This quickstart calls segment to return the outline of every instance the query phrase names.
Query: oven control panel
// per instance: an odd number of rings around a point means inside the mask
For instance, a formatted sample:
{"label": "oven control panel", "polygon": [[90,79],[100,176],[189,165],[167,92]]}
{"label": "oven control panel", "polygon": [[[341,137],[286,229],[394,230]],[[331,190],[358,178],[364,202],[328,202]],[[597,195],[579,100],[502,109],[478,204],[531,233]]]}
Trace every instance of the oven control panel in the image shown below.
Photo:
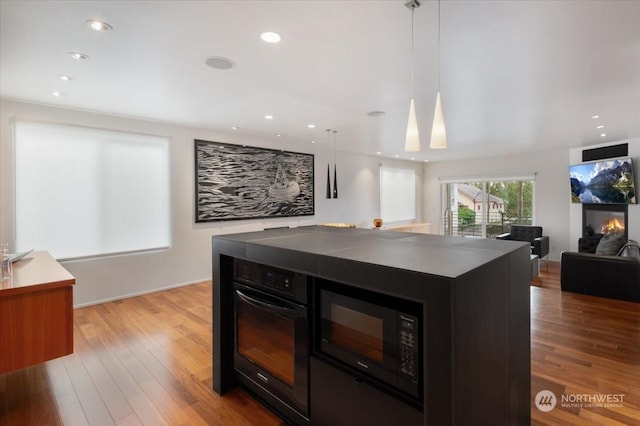
{"label": "oven control panel", "polygon": [[286,292],[292,294],[294,293],[294,282],[292,274],[280,271],[268,269],[264,269],[263,272],[263,280],[261,284],[270,288]]}
{"label": "oven control panel", "polygon": [[296,273],[252,262],[236,259],[234,263],[234,279],[239,282],[260,287],[266,289],[296,297]]}
{"label": "oven control panel", "polygon": [[415,316],[402,313],[398,313],[399,331],[399,366],[401,375],[413,379],[417,379],[418,375],[418,367],[419,363],[418,356],[418,320]]}

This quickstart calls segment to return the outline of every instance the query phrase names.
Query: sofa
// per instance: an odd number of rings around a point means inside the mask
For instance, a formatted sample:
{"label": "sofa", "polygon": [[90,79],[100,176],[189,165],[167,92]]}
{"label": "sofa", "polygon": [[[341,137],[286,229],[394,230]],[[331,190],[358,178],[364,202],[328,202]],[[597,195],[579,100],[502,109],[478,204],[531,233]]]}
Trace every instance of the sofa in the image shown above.
{"label": "sofa", "polygon": [[579,242],[579,249],[584,252],[563,252],[561,258],[561,289],[565,291],[628,301],[640,302],[640,246],[634,241],[626,241],[616,254],[605,254],[585,252],[597,242],[592,237],[588,237]]}
{"label": "sofa", "polygon": [[497,236],[496,239],[529,242],[531,245],[531,254],[535,254],[541,259],[549,254],[549,236],[543,236],[543,229],[541,226],[523,225],[510,225],[509,232]]}

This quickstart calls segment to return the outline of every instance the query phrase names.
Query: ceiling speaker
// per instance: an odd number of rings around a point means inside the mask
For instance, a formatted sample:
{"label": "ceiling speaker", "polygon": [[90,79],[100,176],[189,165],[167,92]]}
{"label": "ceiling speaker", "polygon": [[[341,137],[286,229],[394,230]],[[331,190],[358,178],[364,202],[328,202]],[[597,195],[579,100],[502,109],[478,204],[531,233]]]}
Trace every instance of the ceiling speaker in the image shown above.
{"label": "ceiling speaker", "polygon": [[227,58],[221,57],[210,57],[206,59],[205,64],[212,68],[221,70],[225,70],[233,68],[236,64],[231,60]]}

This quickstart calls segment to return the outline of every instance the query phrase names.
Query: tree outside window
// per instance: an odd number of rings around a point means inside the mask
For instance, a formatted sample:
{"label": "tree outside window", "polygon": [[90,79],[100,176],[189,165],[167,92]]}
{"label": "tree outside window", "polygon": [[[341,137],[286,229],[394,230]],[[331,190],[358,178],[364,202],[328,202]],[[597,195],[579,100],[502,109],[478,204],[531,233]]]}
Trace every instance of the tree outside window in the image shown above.
{"label": "tree outside window", "polygon": [[442,211],[443,229],[445,235],[457,235],[471,237],[482,237],[491,238],[508,231],[510,224],[533,224],[533,180],[527,179],[499,180],[488,179],[474,182],[448,183],[443,183],[443,207]]}

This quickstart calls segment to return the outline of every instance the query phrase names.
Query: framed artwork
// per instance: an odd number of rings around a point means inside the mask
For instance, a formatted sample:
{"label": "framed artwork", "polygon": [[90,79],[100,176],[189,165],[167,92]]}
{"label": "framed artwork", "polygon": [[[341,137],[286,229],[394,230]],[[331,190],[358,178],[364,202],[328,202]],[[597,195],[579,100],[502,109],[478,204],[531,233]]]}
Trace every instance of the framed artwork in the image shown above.
{"label": "framed artwork", "polygon": [[195,140],[195,173],[196,195],[195,218],[196,222],[300,216],[314,215],[314,156],[309,154],[199,140]]}

